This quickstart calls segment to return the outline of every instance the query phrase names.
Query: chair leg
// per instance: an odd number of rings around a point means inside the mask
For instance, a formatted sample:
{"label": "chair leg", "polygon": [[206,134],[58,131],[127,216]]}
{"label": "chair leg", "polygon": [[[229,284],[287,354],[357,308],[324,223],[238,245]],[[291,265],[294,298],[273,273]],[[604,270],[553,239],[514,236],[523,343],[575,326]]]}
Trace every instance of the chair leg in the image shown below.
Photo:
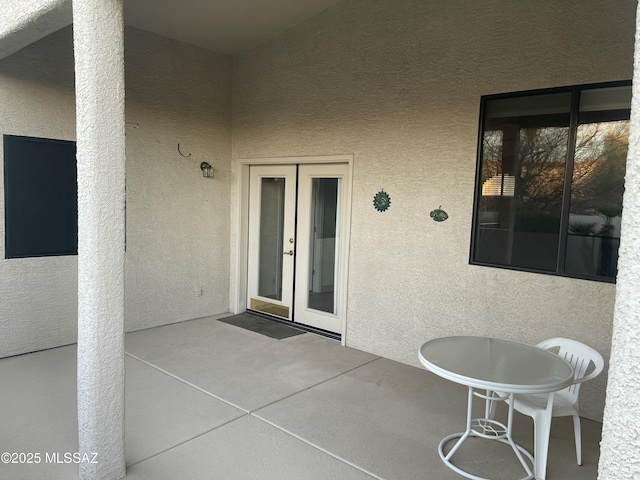
{"label": "chair leg", "polygon": [[580,417],[577,415],[573,415],[574,431],[575,442],[576,448],[576,457],[578,465],[582,465],[581,452],[581,432]]}

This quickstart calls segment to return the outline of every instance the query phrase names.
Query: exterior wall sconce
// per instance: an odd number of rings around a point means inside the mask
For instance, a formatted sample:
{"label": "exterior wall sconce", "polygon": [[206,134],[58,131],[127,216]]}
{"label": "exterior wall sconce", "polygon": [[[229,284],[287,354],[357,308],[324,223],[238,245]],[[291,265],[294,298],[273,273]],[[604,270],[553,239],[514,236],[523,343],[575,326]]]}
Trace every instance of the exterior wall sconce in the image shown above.
{"label": "exterior wall sconce", "polygon": [[213,167],[207,162],[203,162],[199,165],[203,173],[203,177],[208,178],[213,178],[214,176]]}

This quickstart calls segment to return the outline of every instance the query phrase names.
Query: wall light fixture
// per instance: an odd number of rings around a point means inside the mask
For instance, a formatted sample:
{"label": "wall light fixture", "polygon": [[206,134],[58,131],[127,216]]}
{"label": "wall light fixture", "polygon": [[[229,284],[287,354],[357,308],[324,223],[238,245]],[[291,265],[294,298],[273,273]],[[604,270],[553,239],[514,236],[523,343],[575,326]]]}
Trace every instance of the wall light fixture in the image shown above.
{"label": "wall light fixture", "polygon": [[203,162],[199,165],[203,173],[203,177],[209,178],[213,178],[214,176],[213,167],[207,162]]}

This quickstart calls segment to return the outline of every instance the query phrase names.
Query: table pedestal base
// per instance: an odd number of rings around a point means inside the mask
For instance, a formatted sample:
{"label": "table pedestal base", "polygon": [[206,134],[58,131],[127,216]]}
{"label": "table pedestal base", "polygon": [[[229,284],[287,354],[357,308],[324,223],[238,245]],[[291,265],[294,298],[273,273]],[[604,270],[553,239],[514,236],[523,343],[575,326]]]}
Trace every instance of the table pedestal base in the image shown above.
{"label": "table pedestal base", "polygon": [[[527,475],[519,480],[532,480],[535,476],[533,471],[535,463],[532,455],[523,447],[515,443],[512,438],[513,401],[509,402],[508,420],[506,425],[491,418],[493,409],[492,402],[506,400],[514,395],[498,396],[493,392],[487,391],[485,395],[469,387],[467,419],[467,428],[465,432],[458,433],[447,436],[440,443],[438,448],[440,456],[445,465],[460,475],[473,480],[491,480],[474,475],[456,466],[451,462],[451,458],[466,439],[472,437],[494,440],[511,446]],[[472,408],[474,395],[485,400],[485,418],[472,418]],[[459,439],[449,452],[444,454],[444,445],[457,438]]]}
{"label": "table pedestal base", "polygon": [[[444,448],[445,444],[456,438],[460,438],[465,435],[466,431],[460,433],[452,434],[442,439],[438,448],[440,457],[446,466],[457,473],[467,478],[474,480],[491,480],[484,477],[474,475],[454,465],[449,459],[448,455],[444,455]],[[519,451],[521,455],[525,456],[531,463],[533,466],[533,456],[523,447],[515,443],[512,444],[505,439],[492,439],[501,443],[508,444]],[[530,480],[534,479],[534,474],[532,472],[519,480]],[[525,469],[527,471],[531,471],[531,467],[527,465]],[[476,435],[470,434],[471,438]],[[458,443],[463,443],[459,439]]]}

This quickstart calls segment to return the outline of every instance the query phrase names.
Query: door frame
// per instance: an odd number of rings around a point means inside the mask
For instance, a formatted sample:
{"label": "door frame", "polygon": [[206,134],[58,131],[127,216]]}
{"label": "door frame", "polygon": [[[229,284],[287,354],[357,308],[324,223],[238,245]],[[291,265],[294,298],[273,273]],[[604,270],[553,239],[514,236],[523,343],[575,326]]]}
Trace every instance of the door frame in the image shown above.
{"label": "door frame", "polygon": [[249,203],[249,169],[251,165],[278,165],[347,163],[347,175],[344,186],[344,202],[346,219],[345,224],[345,232],[341,239],[340,247],[343,253],[339,258],[340,275],[337,280],[342,287],[339,292],[339,314],[342,319],[341,340],[342,345],[346,346],[348,270],[350,253],[350,239],[352,200],[353,164],[353,155],[333,155],[326,156],[275,157],[243,158],[237,160],[236,216],[232,215],[231,232],[235,231],[235,239],[232,239],[232,253],[236,254],[231,266],[235,274],[235,280],[232,284],[231,289],[232,298],[230,304],[233,313],[241,313],[246,311],[247,295],[248,249]]}

